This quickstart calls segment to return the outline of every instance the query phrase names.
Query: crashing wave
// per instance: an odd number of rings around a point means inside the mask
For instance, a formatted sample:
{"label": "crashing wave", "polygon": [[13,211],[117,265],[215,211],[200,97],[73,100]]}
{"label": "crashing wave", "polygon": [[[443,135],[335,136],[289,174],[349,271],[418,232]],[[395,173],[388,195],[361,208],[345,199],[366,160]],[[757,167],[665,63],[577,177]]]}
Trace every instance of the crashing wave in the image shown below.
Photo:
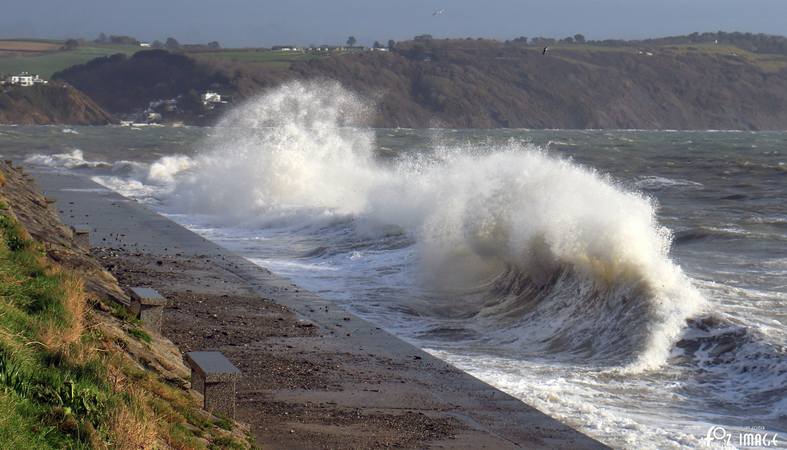
{"label": "crashing wave", "polygon": [[554,351],[579,353],[611,360],[631,370],[650,369],[664,363],[687,318],[700,311],[704,301],[689,280],[669,258],[670,232],[656,221],[656,205],[646,196],[626,189],[605,176],[566,160],[556,158],[537,148],[512,142],[492,153],[471,148],[443,149],[382,164],[375,159],[374,135],[370,130],[348,127],[369,111],[363,102],[334,83],[293,82],[261,96],[234,110],[223,120],[198,157],[179,161],[172,201],[188,205],[193,212],[217,214],[248,222],[295,212],[322,219],[327,215],[356,218],[356,233],[380,233],[394,225],[414,237],[426,279],[436,288],[473,291],[496,277],[477,309],[477,315],[518,316],[520,329],[542,329],[536,341],[523,339],[521,346],[548,343]]}

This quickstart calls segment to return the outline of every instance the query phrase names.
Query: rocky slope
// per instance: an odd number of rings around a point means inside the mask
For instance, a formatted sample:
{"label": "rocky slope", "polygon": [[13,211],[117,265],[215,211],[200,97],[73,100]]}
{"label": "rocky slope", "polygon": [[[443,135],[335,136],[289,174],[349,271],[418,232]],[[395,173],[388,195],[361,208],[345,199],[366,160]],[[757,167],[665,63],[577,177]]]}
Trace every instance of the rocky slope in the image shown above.
{"label": "rocky slope", "polygon": [[44,85],[37,85],[30,87],[8,86],[0,87],[0,123],[11,124],[58,124],[81,125],[103,125],[115,122],[113,117],[89,97],[70,86],[58,83]]}

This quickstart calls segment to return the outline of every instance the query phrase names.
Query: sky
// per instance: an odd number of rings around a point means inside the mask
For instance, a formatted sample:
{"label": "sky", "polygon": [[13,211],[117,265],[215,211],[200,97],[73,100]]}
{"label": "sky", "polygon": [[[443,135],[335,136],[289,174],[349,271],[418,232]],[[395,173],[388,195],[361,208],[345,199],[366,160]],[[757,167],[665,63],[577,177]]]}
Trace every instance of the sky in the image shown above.
{"label": "sky", "polygon": [[[131,35],[143,41],[162,40],[171,36],[183,43],[203,43],[215,40],[228,47],[325,44],[344,43],[349,35],[355,36],[360,44],[370,45],[374,41],[402,40],[426,33],[439,37],[485,37],[503,39],[540,36],[558,38],[581,33],[589,39],[623,38],[630,39],[723,30],[787,35],[787,0],[418,0],[222,0],[38,0],[26,1],[0,0],[0,38],[18,37],[39,38],[95,38],[99,33]],[[434,12],[443,9],[445,13],[434,16]]]}

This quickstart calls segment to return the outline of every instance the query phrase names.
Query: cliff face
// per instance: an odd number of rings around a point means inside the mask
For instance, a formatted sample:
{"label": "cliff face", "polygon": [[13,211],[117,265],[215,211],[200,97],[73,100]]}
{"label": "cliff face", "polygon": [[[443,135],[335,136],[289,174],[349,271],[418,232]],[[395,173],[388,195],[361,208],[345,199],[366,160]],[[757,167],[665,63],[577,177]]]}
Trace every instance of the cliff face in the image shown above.
{"label": "cliff face", "polygon": [[[180,96],[184,99],[171,119],[204,124],[193,119],[200,116],[199,105],[190,107],[200,89],[217,89],[238,101],[290,79],[331,78],[374,101],[378,111],[370,124],[381,127],[534,128],[746,129],[787,129],[787,56],[754,54],[732,47],[699,48],[672,46],[650,48],[573,45],[558,47],[543,55],[540,47],[484,40],[433,40],[400,43],[393,52],[360,52],[296,62],[285,69],[255,64],[222,65],[161,51],[131,58],[109,58],[73,68],[56,75],[83,90],[105,108],[117,113],[160,99]],[[160,67],[145,77],[128,77],[142,67]]]}
{"label": "cliff face", "polygon": [[112,116],[89,97],[69,86],[60,84],[48,84],[29,87],[7,86],[0,88],[0,123],[13,124],[59,124],[82,125],[103,125],[115,122]]}
{"label": "cliff face", "polygon": [[393,54],[359,54],[316,60],[291,68],[300,77],[322,76],[336,79],[349,87],[377,100],[378,114],[374,123],[379,126],[482,128],[498,127],[530,128],[750,129],[787,129],[787,70],[780,66],[768,67],[758,61],[728,53],[687,52],[671,49],[640,53],[630,50],[599,50],[560,48],[543,55],[541,51],[526,46],[465,44],[457,43],[405,47]]}

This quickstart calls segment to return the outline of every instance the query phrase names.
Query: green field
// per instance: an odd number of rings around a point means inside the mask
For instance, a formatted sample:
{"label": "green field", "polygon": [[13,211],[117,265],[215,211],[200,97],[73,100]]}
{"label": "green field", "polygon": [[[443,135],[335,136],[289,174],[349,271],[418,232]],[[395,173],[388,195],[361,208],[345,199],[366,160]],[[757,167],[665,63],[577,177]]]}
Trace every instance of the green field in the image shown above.
{"label": "green field", "polygon": [[77,64],[81,64],[98,57],[121,53],[129,55],[141,50],[139,46],[117,45],[92,45],[84,47],[79,47],[74,50],[44,52],[27,55],[14,54],[10,55],[0,55],[0,74],[9,75],[25,71],[39,75],[44,78],[50,78],[53,73]]}

